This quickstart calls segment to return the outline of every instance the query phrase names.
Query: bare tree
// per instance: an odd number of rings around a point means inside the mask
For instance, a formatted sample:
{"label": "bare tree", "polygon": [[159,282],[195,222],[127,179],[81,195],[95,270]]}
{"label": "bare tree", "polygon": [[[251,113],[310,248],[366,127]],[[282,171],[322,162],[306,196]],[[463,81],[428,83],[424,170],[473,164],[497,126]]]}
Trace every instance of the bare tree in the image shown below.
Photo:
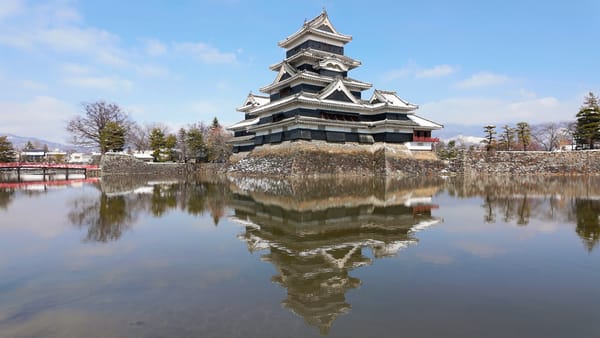
{"label": "bare tree", "polygon": [[133,146],[136,151],[141,151],[149,149],[149,137],[148,128],[142,126],[136,123],[131,126],[128,136],[128,143]]}
{"label": "bare tree", "polygon": [[127,114],[116,104],[103,101],[95,101],[97,102],[83,103],[82,106],[84,111],[82,115],[78,115],[74,117],[69,121],[66,130],[72,134],[72,143],[77,145],[90,146],[98,146],[103,153],[107,149],[103,142],[103,137],[101,137],[102,130],[106,127],[108,123],[112,122],[123,128],[128,133],[132,123]]}
{"label": "bare tree", "polygon": [[565,145],[566,144],[567,144],[571,146],[571,150],[574,150],[577,128],[577,123],[576,121],[572,121],[570,122],[565,122],[564,124],[564,128],[562,132],[562,139]]}
{"label": "bare tree", "polygon": [[559,141],[565,128],[559,123],[553,122],[541,123],[543,124],[534,125],[531,132],[532,138],[547,151],[552,151],[559,147]]}

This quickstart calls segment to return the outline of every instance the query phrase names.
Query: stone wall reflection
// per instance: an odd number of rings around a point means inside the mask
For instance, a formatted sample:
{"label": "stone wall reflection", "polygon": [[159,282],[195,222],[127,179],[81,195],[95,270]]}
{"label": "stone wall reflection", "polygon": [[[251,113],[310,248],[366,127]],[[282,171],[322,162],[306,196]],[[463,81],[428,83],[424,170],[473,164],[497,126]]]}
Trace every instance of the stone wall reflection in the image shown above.
{"label": "stone wall reflection", "polygon": [[481,196],[483,200],[484,221],[492,223],[498,221],[525,226],[533,219],[544,221],[560,222],[575,225],[575,231],[588,251],[592,251],[600,241],[600,177],[594,176],[528,176],[520,177],[497,176],[493,177],[462,178],[458,177],[449,180],[446,186],[450,194],[459,197],[466,197]]}
{"label": "stone wall reflection", "polygon": [[304,319],[307,324],[316,327],[323,335],[328,333],[334,321],[339,315],[347,313],[351,308],[345,297],[347,291],[358,287],[361,283],[360,279],[350,276],[351,270],[372,264],[375,259],[396,255],[403,248],[418,241],[413,233],[442,220],[431,215],[431,210],[437,207],[430,200],[442,187],[440,180],[418,180],[396,181],[367,178],[349,180],[297,180],[237,179],[232,182],[231,189],[235,192],[231,202],[233,213],[232,219],[244,225],[244,232],[238,237],[247,243],[249,251],[265,250],[262,259],[274,265],[278,272],[271,280],[287,289],[287,298],[282,301],[283,306]]}

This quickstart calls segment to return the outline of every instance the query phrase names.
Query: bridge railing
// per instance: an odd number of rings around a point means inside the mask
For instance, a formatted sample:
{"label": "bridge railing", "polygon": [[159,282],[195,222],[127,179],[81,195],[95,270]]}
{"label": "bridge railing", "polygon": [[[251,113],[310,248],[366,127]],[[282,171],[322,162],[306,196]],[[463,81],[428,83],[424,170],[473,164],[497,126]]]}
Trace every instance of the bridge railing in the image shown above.
{"label": "bridge railing", "polygon": [[98,165],[84,164],[55,163],[42,162],[0,162],[0,168],[44,168],[67,169],[98,169],[99,167]]}

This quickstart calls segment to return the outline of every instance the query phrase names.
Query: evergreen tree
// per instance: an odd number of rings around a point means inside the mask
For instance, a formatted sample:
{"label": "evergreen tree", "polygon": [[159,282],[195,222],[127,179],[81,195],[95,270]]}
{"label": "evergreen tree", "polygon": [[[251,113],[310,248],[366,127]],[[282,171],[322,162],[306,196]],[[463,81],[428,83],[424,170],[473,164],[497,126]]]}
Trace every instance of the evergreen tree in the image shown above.
{"label": "evergreen tree", "polygon": [[173,161],[175,158],[175,149],[177,145],[177,138],[174,134],[170,134],[165,137],[164,149],[163,153],[167,156],[165,156],[169,161]]}
{"label": "evergreen tree", "polygon": [[217,118],[218,117],[214,117],[212,122],[211,129],[220,129],[221,127],[221,126]]}
{"label": "evergreen tree", "polygon": [[586,145],[593,150],[595,141],[600,140],[600,107],[598,99],[591,91],[584,99],[584,103],[580,109],[576,116],[577,120],[575,135],[577,143]]}
{"label": "evergreen tree", "polygon": [[14,162],[16,158],[16,154],[13,147],[12,143],[9,141],[7,136],[0,136],[0,162]]}
{"label": "evergreen tree", "polygon": [[495,125],[488,125],[484,127],[484,130],[486,134],[485,138],[482,142],[487,145],[486,146],[486,151],[491,151],[495,146],[496,141],[494,135],[496,134]]}
{"label": "evergreen tree", "polygon": [[101,152],[104,153],[108,151],[123,151],[125,144],[125,139],[126,131],[125,127],[114,121],[109,121],[105,126],[100,132],[100,142]]}
{"label": "evergreen tree", "polygon": [[30,150],[34,149],[34,145],[30,142],[32,141],[28,141],[24,149],[25,150]]}
{"label": "evergreen tree", "polygon": [[516,126],[516,130],[517,138],[519,142],[522,146],[523,147],[523,151],[526,151],[531,142],[531,129],[528,123],[526,122],[519,122]]}
{"label": "evergreen tree", "polygon": [[186,142],[189,154],[190,157],[195,159],[197,162],[201,160],[205,160],[207,155],[207,151],[206,146],[204,142],[204,137],[201,129],[197,127],[193,126],[188,130],[186,137]]}
{"label": "evergreen tree", "polygon": [[511,150],[515,140],[515,130],[509,126],[504,124],[502,133],[500,135],[499,142],[499,146],[503,149],[507,151]]}
{"label": "evergreen tree", "polygon": [[160,161],[161,159],[161,151],[165,146],[165,136],[163,131],[159,128],[153,128],[151,132],[149,137],[150,143],[150,147],[153,151],[152,155],[153,157],[155,162]]}

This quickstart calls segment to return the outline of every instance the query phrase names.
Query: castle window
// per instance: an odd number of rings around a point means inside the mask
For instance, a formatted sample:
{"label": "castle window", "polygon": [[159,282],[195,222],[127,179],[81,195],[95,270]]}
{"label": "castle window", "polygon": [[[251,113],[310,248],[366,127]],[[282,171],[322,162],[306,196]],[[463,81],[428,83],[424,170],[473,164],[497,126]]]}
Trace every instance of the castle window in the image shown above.
{"label": "castle window", "polygon": [[283,98],[290,95],[292,92],[290,87],[284,87],[286,88],[282,88],[279,92],[280,98]]}

